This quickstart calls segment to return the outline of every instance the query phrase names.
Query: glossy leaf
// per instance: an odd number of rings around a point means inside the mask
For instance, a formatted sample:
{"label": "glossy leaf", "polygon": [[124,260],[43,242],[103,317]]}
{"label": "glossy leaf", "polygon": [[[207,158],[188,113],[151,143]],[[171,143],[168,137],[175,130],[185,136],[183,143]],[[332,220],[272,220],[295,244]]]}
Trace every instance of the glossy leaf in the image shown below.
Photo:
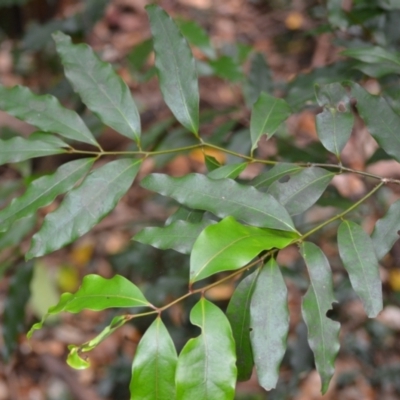
{"label": "glossy leaf", "polygon": [[400,125],[400,115],[394,112],[384,98],[369,94],[368,92],[359,85],[355,83],[351,83],[351,93],[357,101],[356,107],[361,117],[365,123],[370,133],[386,153],[390,155],[398,161],[400,161],[400,137],[398,134],[398,128]]}
{"label": "glossy leaf", "polygon": [[332,303],[336,301],[333,294],[332,275],[330,268],[329,263],[321,249],[312,243],[308,242],[303,242],[300,246],[301,255],[305,260],[310,279],[310,285],[302,301],[302,314],[308,330],[308,342],[314,354],[315,363],[322,382],[322,390],[323,395],[327,390],[331,379],[334,373],[334,363],[340,346],[338,339],[340,327],[339,323],[332,320],[325,315],[332,307]]}
{"label": "glossy leaf", "polygon": [[246,168],[248,164],[249,163],[239,163],[237,164],[231,164],[225,165],[207,174],[208,178],[215,179],[227,179],[225,178],[233,179],[237,178]]}
{"label": "glossy leaf", "polygon": [[371,236],[373,246],[378,259],[379,260],[383,258],[391,249],[396,241],[399,239],[400,221],[400,199],[391,205],[383,218],[379,219],[376,223],[374,230]]}
{"label": "glossy leaf", "polygon": [[141,339],[135,353],[132,368],[132,375],[130,385],[130,400],[154,400],[175,399],[175,373],[178,359],[174,344],[167,330],[160,317],[158,317],[147,330]]}
{"label": "glossy leaf", "polygon": [[7,88],[0,85],[0,109],[5,111],[15,117],[33,125],[44,132],[57,133],[69,139],[79,141],[97,146],[97,142],[78,114],[71,110],[64,108],[59,102],[56,97],[49,95],[36,95],[27,88],[20,86],[16,86],[12,88]]}
{"label": "glossy leaf", "polygon": [[181,205],[174,214],[173,214],[166,220],[165,225],[169,225],[176,221],[180,220],[185,221],[189,223],[198,223],[202,221],[204,213],[204,211],[191,209],[182,205]]}
{"label": "glossy leaf", "polygon": [[271,169],[266,172],[260,174],[248,183],[259,190],[268,189],[271,184],[279,179],[289,177],[290,175],[300,171],[304,168],[294,164],[284,163],[279,163],[274,165]]}
{"label": "glossy leaf", "polygon": [[222,271],[239,269],[244,266],[260,253],[260,252],[274,248],[284,248],[298,237],[295,233],[242,225],[235,221],[234,217],[227,217],[215,225],[211,225],[204,229],[194,244],[190,260],[190,282],[195,282]]}
{"label": "glossy leaf", "polygon": [[88,44],[80,44],[76,45],[72,44],[70,37],[61,32],[57,32],[52,35],[63,64],[66,76],[75,90],[89,109],[94,112],[101,121],[126,137],[139,141],[141,132],[140,119],[138,112],[127,85],[113,69],[111,64],[101,61]]}
{"label": "glossy leaf", "polygon": [[78,180],[82,178],[89,170],[94,162],[94,158],[83,159],[75,160],[60,166],[54,174],[41,177],[33,181],[28,187],[25,193],[21,196],[14,199],[9,206],[0,211],[0,232],[7,230],[14,221],[27,215],[36,212],[37,209],[48,205],[59,195],[66,192],[72,188]]}
{"label": "glossy leaf", "polygon": [[279,267],[275,260],[271,258],[261,269],[255,284],[255,288],[251,299],[250,312],[250,337],[259,384],[266,390],[270,390],[276,387],[279,375],[279,368],[286,350],[286,340],[289,329],[289,314],[287,300],[287,289]]}
{"label": "glossy leaf", "polygon": [[32,262],[17,265],[15,274],[10,280],[7,296],[5,300],[3,308],[2,329],[4,344],[2,351],[2,355],[7,363],[18,345],[18,337],[24,330],[25,310],[26,304],[30,297],[30,284],[33,274],[33,266]]}
{"label": "glossy leaf", "polygon": [[153,4],[146,7],[150,22],[151,29],[156,57],[155,64],[158,74],[161,91],[166,103],[180,123],[191,132],[198,136],[199,121],[199,96],[195,61],[186,40],[177,27],[175,23],[165,11],[157,5]]}
{"label": "glossy leaf", "polygon": [[207,220],[197,223],[192,223],[180,220],[178,220],[164,227],[149,227],[144,229],[134,236],[134,240],[144,244],[148,244],[154,247],[165,250],[166,249],[173,249],[184,254],[190,254],[190,253],[197,238],[204,229],[214,221]]}
{"label": "glossy leaf", "polygon": [[379,266],[377,257],[375,253],[372,241],[359,225],[351,221],[346,220],[341,223],[338,230],[338,243],[340,256],[347,271],[353,288],[360,298],[369,317],[376,317],[383,307],[382,292],[382,286],[379,273]]}
{"label": "glossy leaf", "polygon": [[27,259],[44,255],[56,250],[73,241],[87,232],[111,211],[113,210],[117,203],[130,187],[140,167],[141,160],[121,159],[106,164],[90,173],[82,184],[68,193],[57,210],[47,215],[40,230],[33,236],[31,246],[26,256]]}
{"label": "glossy leaf", "polygon": [[251,378],[254,362],[253,357],[253,353],[250,340],[250,304],[258,274],[257,271],[249,275],[241,281],[235,290],[231,298],[227,308],[226,315],[231,325],[233,336],[235,340],[236,347],[238,378],[239,381],[245,381]]}
{"label": "glossy leaf", "polygon": [[231,179],[218,180],[214,180],[200,174],[189,174],[180,178],[174,178],[167,175],[159,174],[151,174],[142,180],[141,184],[144,188],[155,191],[163,195],[172,197],[180,203],[193,209],[199,209],[208,211],[222,218],[230,215],[237,219],[256,226],[289,231],[296,231],[288,213],[277,201],[273,196],[258,191],[252,187],[240,184]]}
{"label": "glossy leaf", "polygon": [[252,145],[252,151],[258,147],[258,142],[262,135],[266,135],[269,140],[279,127],[291,114],[291,109],[285,100],[274,97],[262,91],[254,105],[252,111],[250,123],[250,130]]}
{"label": "glossy leaf", "polygon": [[275,197],[286,209],[290,215],[296,215],[305,211],[313,205],[314,205],[323,193],[335,174],[321,168],[315,167],[308,167],[295,174],[290,176],[288,181],[282,182],[277,180],[268,188],[268,193]]}
{"label": "glossy leaf", "polygon": [[0,165],[8,163],[13,163],[23,161],[28,159],[56,154],[66,153],[67,151],[59,146],[40,139],[32,138],[27,139],[20,137],[15,137],[7,140],[0,140]]}
{"label": "glossy leaf", "polygon": [[334,83],[322,87],[316,86],[316,95],[319,105],[323,107],[323,111],[316,116],[316,126],[318,135],[321,142],[327,150],[333,153],[338,157],[349,139],[351,134],[354,122],[354,117],[351,108],[349,95],[342,85],[338,83]]}
{"label": "glossy leaf", "polygon": [[223,312],[216,306],[203,297],[192,309],[190,315],[190,321],[195,325],[200,327],[202,332],[200,336],[189,340],[182,350],[179,356],[176,373],[176,400],[192,399],[213,400],[229,400],[234,398],[237,369],[235,365],[235,344],[229,323]]}
{"label": "glossy leaf", "polygon": [[58,314],[62,312],[78,313],[85,309],[98,311],[110,308],[121,308],[144,307],[151,307],[151,304],[147,301],[138,287],[124,277],[117,275],[110,279],[106,279],[98,275],[91,274],[85,276],[78,291],[74,293],[63,293],[58,303],[50,308],[44,318],[40,322],[33,325],[28,334],[29,338],[34,331],[41,328],[44,321],[48,316]]}

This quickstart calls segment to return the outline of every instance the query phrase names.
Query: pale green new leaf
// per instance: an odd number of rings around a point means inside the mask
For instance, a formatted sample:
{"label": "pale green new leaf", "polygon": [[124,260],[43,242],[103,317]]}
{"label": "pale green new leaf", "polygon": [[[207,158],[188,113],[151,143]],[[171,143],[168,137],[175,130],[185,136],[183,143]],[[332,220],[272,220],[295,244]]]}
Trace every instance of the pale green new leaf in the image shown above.
{"label": "pale green new leaf", "polygon": [[253,294],[251,299],[250,312],[250,337],[259,384],[266,390],[270,390],[276,387],[279,375],[279,368],[286,350],[286,340],[289,329],[289,314],[287,300],[287,289],[279,267],[275,260],[271,258],[261,269],[256,280]]}
{"label": "pale green new leaf", "polygon": [[249,163],[239,163],[235,164],[230,164],[222,166],[212,171],[207,174],[208,178],[217,179],[227,179],[225,178],[233,179],[237,178],[246,168],[248,164]]}
{"label": "pale green new leaf", "polygon": [[333,83],[322,87],[316,86],[315,88],[318,104],[323,107],[323,111],[316,116],[316,123],[317,133],[319,138],[326,149],[334,154],[339,158],[340,154],[350,137],[354,122],[354,117],[351,108],[349,95],[340,83]]}
{"label": "pale green new leaf", "polygon": [[266,135],[269,140],[279,127],[291,114],[291,109],[285,100],[274,97],[262,91],[253,107],[250,122],[250,130],[252,145],[252,151],[258,146],[258,142],[262,135]]}
{"label": "pale green new leaf", "polygon": [[231,325],[233,336],[235,340],[237,360],[236,362],[238,373],[238,381],[244,381],[250,379],[252,373],[254,362],[253,357],[253,353],[250,340],[250,304],[254,290],[255,284],[259,273],[256,271],[242,280],[234,291],[227,308],[226,315]]}
{"label": "pale green new leaf", "polygon": [[353,288],[360,298],[369,317],[376,317],[383,307],[382,292],[382,286],[379,273],[379,265],[378,261],[371,238],[366,234],[360,226],[353,222],[345,220],[340,224],[338,231],[338,243],[340,256],[347,271]]}
{"label": "pale green new leaf", "polygon": [[198,223],[192,223],[181,220],[178,220],[164,227],[149,227],[145,228],[134,236],[133,240],[161,249],[174,249],[174,250],[184,254],[190,254],[191,251],[196,240],[205,227],[215,222],[210,220],[204,220]]}
{"label": "pale green new leaf", "polygon": [[72,44],[70,37],[61,32],[57,32],[52,35],[63,64],[66,76],[87,107],[96,114],[101,121],[123,135],[138,142],[141,134],[140,118],[135,104],[127,85],[115,71],[110,64],[101,61],[88,44],[80,44],[76,45]]}
{"label": "pale green new leaf", "polygon": [[176,400],[198,399],[207,400],[232,400],[234,396],[237,371],[235,364],[236,359],[235,352],[235,344],[229,322],[223,312],[216,306],[203,297],[191,310],[190,319],[193,324],[201,328],[201,335],[188,341],[179,355],[176,373]]}
{"label": "pale green new leaf", "polygon": [[317,370],[321,378],[322,386],[321,390],[323,394],[328,390],[329,383],[334,373],[334,363],[340,347],[338,337],[339,336],[340,324],[327,317],[326,314],[332,307],[332,303],[336,301],[333,294],[332,275],[328,260],[319,247],[309,242],[303,242],[300,246],[300,252],[306,263],[310,279],[310,285],[303,299],[302,306],[302,315],[308,330],[308,342],[313,353]]}
{"label": "pale green new leaf", "polygon": [[132,375],[130,383],[130,400],[158,400],[175,399],[175,374],[178,358],[174,344],[167,330],[160,317],[158,317],[147,330],[141,339],[135,353],[132,368]]}
{"label": "pale green new leaf", "polygon": [[286,209],[290,215],[296,215],[302,213],[315,204],[320,197],[322,195],[335,174],[333,173],[318,167],[308,167],[310,168],[305,168],[299,172],[291,175],[287,181],[281,182],[278,180],[271,184],[267,192],[276,198]]}
{"label": "pale green new leaf", "polygon": [[96,311],[112,308],[151,307],[152,306],[145,298],[139,288],[127,279],[117,274],[109,280],[98,275],[91,274],[85,276],[79,289],[74,294],[70,293],[63,293],[58,303],[54,306],[50,307],[47,313],[39,323],[34,324],[28,333],[29,338],[34,331],[41,328],[45,319],[50,315],[54,315],[63,312],[78,313],[85,309]]}
{"label": "pale green new leaf", "polygon": [[19,119],[31,124],[44,132],[57,133],[64,137],[97,146],[97,142],[78,114],[71,110],[64,108],[59,102],[56,97],[49,95],[36,95],[27,88],[20,86],[16,86],[12,88],[7,88],[0,85],[0,109]]}
{"label": "pale green new leaf", "polygon": [[378,259],[379,260],[383,258],[391,249],[396,241],[399,239],[400,223],[400,199],[391,205],[383,218],[379,219],[376,223],[374,230],[371,236],[373,246]]}
{"label": "pale green new leaf", "polygon": [[156,57],[155,64],[157,71],[161,90],[164,99],[166,103],[179,122],[186,128],[198,137],[199,119],[199,95],[195,60],[191,52],[189,45],[170,16],[158,5],[153,4],[146,7],[150,22],[151,30],[153,38],[154,49]]}
{"label": "pale green new leaf", "polygon": [[215,225],[211,225],[204,229],[197,239],[193,247],[190,260],[190,282],[192,283],[219,272],[229,270],[235,270],[244,266],[260,253],[265,250],[276,248],[280,249],[285,247],[298,237],[295,233],[242,225],[235,221],[234,217],[227,217]]}
{"label": "pale green new leaf", "polygon": [[155,191],[163,195],[172,197],[180,203],[190,208],[208,211],[222,218],[230,216],[255,226],[296,232],[292,221],[288,213],[282,205],[271,195],[257,191],[255,188],[237,183],[233,180],[229,179],[214,180],[200,174],[189,174],[183,177],[175,178],[162,174],[151,174],[142,180],[141,184],[144,188]]}
{"label": "pale green new leaf", "polygon": [[87,158],[72,161],[61,166],[58,169],[54,174],[41,177],[31,182],[26,191],[23,195],[14,199],[7,207],[0,211],[0,232],[7,230],[14,221],[25,216],[35,212],[39,208],[46,206],[52,202],[57,196],[68,191],[73,188],[77,181],[83,177],[90,169],[95,159],[93,158]]}
{"label": "pale green new leaf", "polygon": [[112,210],[121,198],[129,189],[140,167],[141,160],[121,159],[107,163],[103,166],[92,171],[80,185],[69,192],[57,210],[47,215],[40,230],[33,236],[31,246],[25,259],[42,256],[56,250],[73,241],[86,233]]}

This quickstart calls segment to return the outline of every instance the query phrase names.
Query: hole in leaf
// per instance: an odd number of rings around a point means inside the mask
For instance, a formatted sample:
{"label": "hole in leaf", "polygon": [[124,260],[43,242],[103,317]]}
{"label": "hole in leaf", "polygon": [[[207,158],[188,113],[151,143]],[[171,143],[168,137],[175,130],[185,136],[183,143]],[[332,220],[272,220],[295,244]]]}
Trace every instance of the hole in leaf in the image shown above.
{"label": "hole in leaf", "polygon": [[278,181],[281,183],[287,183],[290,179],[290,175],[285,175],[281,177]]}
{"label": "hole in leaf", "polygon": [[338,304],[337,303],[333,303],[332,305],[332,309],[328,310],[326,313],[326,317],[334,321],[339,321],[339,312],[340,308]]}
{"label": "hole in leaf", "polygon": [[254,329],[250,327],[249,329],[249,333],[250,332]]}

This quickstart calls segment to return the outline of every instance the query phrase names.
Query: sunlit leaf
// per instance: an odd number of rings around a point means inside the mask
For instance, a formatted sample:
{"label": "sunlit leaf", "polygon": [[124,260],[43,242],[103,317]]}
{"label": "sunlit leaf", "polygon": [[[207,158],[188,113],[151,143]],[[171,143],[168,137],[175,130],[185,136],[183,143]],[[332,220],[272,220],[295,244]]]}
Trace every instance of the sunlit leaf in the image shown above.
{"label": "sunlit leaf", "polygon": [[286,340],[289,329],[289,314],[287,300],[287,289],[278,265],[274,259],[270,259],[261,269],[256,280],[253,294],[251,299],[250,312],[250,337],[259,384],[266,390],[270,390],[276,387],[279,375],[279,368],[286,350]]}
{"label": "sunlit leaf", "polygon": [[157,5],[153,4],[146,7],[150,22],[151,29],[156,57],[155,64],[157,71],[161,90],[165,101],[179,122],[186,128],[197,136],[199,125],[199,96],[196,69],[195,61],[186,40],[177,27],[175,23],[165,11]]}
{"label": "sunlit leaf", "polygon": [[299,172],[291,175],[287,181],[281,182],[277,180],[269,186],[268,193],[274,196],[286,209],[290,215],[294,215],[302,213],[312,206],[320,197],[323,193],[335,174],[321,168],[315,167],[308,167],[310,168],[305,168]]}
{"label": "sunlit leaf", "polygon": [[347,271],[353,288],[360,298],[369,317],[376,317],[383,307],[382,292],[382,286],[379,273],[379,266],[378,261],[371,238],[366,234],[360,226],[353,222],[345,220],[340,224],[338,231],[338,243],[340,256]]}
{"label": "sunlit leaf", "polygon": [[121,159],[106,164],[90,173],[80,186],[76,187],[68,193],[57,210],[47,215],[40,230],[33,236],[31,246],[26,256],[27,259],[44,255],[56,250],[73,241],[87,232],[111,211],[124,194],[128,191],[140,167],[141,160]]}
{"label": "sunlit leaf", "polygon": [[235,364],[235,344],[229,322],[223,312],[216,306],[203,297],[193,308],[190,314],[190,319],[193,324],[201,328],[201,335],[188,341],[179,355],[176,376],[176,400],[196,399],[219,400],[230,400],[234,397],[237,370]]}
{"label": "sunlit leaf", "polygon": [[77,113],[71,110],[64,108],[59,102],[56,97],[49,95],[36,95],[27,88],[20,86],[16,86],[12,88],[7,88],[0,85],[0,109],[36,127],[42,131],[52,133],[57,133],[69,139],[80,141],[93,145],[97,145],[96,141],[91,133]]}
{"label": "sunlit leaf", "polygon": [[101,61],[88,44],[80,44],[76,45],[72,44],[70,37],[59,31],[52,35],[63,64],[66,76],[75,90],[89,109],[94,112],[101,121],[127,137],[139,141],[141,131],[140,118],[135,104],[133,100],[128,87],[124,81],[116,74],[111,65]]}
{"label": "sunlit leaf", "polygon": [[240,184],[231,179],[215,180],[200,174],[189,174],[180,178],[174,178],[167,175],[159,174],[152,174],[141,180],[141,185],[145,188],[155,191],[163,195],[172,197],[180,203],[193,209],[199,209],[208,211],[222,218],[230,215],[237,219],[256,226],[289,231],[296,231],[288,213],[278,202],[273,196],[258,191],[252,187]]}
{"label": "sunlit leaf", "polygon": [[66,192],[72,188],[78,180],[84,176],[88,172],[94,161],[93,157],[88,159],[83,159],[75,160],[60,166],[54,174],[41,177],[31,182],[26,191],[23,195],[14,199],[9,206],[0,211],[0,232],[7,230],[14,221],[27,215],[35,212],[38,208],[43,207],[51,203],[58,195]]}
{"label": "sunlit leaf", "polygon": [[209,173],[207,174],[208,178],[217,179],[227,179],[225,178],[233,179],[237,178],[246,168],[248,164],[249,163],[240,163],[236,164],[230,164],[219,167],[221,168],[216,169]]}
{"label": "sunlit leaf", "polygon": [[250,125],[250,130],[252,145],[252,151],[258,147],[258,142],[262,135],[266,135],[268,139],[272,137],[281,124],[283,122],[291,115],[291,109],[285,100],[274,97],[262,91],[254,105],[252,111]]}
{"label": "sunlit leaf", "polygon": [[195,282],[222,271],[239,269],[244,266],[260,253],[264,250],[268,250],[274,248],[284,248],[298,236],[295,233],[242,225],[235,221],[234,217],[227,217],[215,225],[211,225],[204,229],[197,239],[193,247],[190,260],[190,281]]}
{"label": "sunlit leaf", "polygon": [[130,385],[130,400],[158,400],[175,399],[175,373],[178,357],[172,340],[167,330],[160,317],[158,317],[147,330],[141,339],[135,353],[132,368],[132,375]]}
{"label": "sunlit leaf", "polygon": [[308,242],[303,242],[300,246],[301,255],[305,260],[310,279],[310,285],[303,299],[302,306],[302,314],[308,330],[308,342],[313,352],[317,370],[321,378],[322,384],[321,390],[323,394],[328,390],[329,383],[334,373],[334,363],[340,347],[338,337],[339,336],[340,324],[331,320],[325,315],[332,307],[332,303],[336,301],[333,294],[332,275],[328,261],[321,249],[312,243]]}

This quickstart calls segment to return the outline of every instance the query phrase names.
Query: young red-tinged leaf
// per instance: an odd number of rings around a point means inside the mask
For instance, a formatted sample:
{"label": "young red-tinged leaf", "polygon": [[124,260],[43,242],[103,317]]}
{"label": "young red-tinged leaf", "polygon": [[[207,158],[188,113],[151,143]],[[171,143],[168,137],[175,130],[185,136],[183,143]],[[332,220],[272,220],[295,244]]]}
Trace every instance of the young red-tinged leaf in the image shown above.
{"label": "young red-tinged leaf", "polygon": [[34,324],[28,333],[28,339],[35,330],[41,329],[46,318],[50,315],[54,315],[63,312],[78,313],[85,309],[97,311],[112,308],[152,307],[152,305],[147,301],[138,287],[124,277],[117,275],[110,279],[106,279],[98,275],[91,274],[85,276],[80,287],[76,293],[63,293],[58,303],[54,306],[50,307],[47,313],[39,323]]}
{"label": "young red-tinged leaf", "polygon": [[250,130],[252,145],[252,151],[258,147],[258,142],[262,135],[266,135],[269,140],[279,127],[281,123],[285,121],[291,115],[291,109],[285,100],[274,97],[262,91],[253,107],[251,117],[250,126]]}
{"label": "young red-tinged leaf", "polygon": [[292,221],[288,213],[282,205],[272,196],[258,191],[253,187],[240,184],[233,180],[227,179],[215,180],[200,174],[189,174],[180,178],[175,178],[162,174],[152,174],[141,180],[141,185],[145,188],[155,191],[163,195],[172,197],[180,203],[190,208],[208,211],[222,218],[228,216],[232,216],[237,219],[256,226],[288,231],[296,232]]}
{"label": "young red-tinged leaf", "polygon": [[332,303],[336,301],[333,294],[332,275],[328,260],[319,247],[309,242],[303,242],[300,246],[300,252],[305,261],[310,279],[310,285],[303,299],[302,306],[302,315],[308,330],[308,340],[310,347],[313,352],[317,370],[321,378],[322,384],[321,390],[323,394],[327,391],[329,384],[334,372],[334,363],[340,347],[338,337],[339,336],[340,324],[331,320],[325,315],[332,307]]}
{"label": "young red-tinged leaf", "polygon": [[376,223],[374,230],[371,236],[373,246],[378,259],[379,260],[383,258],[391,249],[396,241],[400,238],[399,234],[400,226],[400,199],[391,205],[383,218],[379,219]]}
{"label": "young red-tinged leaf", "polygon": [[222,166],[221,167],[214,170],[211,172],[207,174],[208,178],[215,179],[224,179],[228,178],[231,179],[235,179],[244,171],[248,164],[249,163],[240,163],[236,164],[230,164]]}
{"label": "young red-tinged leaf", "polygon": [[7,140],[0,140],[0,165],[18,162],[33,158],[47,156],[57,154],[66,153],[67,151],[59,146],[50,142],[35,138],[30,138],[26,139],[21,137],[15,137]]}
{"label": "young red-tinged leaf", "polygon": [[318,104],[323,107],[323,111],[316,116],[316,124],[318,136],[325,148],[329,151],[333,153],[339,158],[340,154],[350,137],[354,122],[354,117],[351,108],[349,95],[343,86],[339,83],[333,83],[322,87],[317,86],[315,87]]}
{"label": "young red-tinged leaf", "polygon": [[274,259],[270,259],[261,269],[256,280],[253,294],[251,299],[250,312],[250,339],[259,383],[265,390],[270,390],[276,387],[279,375],[279,368],[287,347],[286,340],[289,328],[289,314],[287,300],[287,289],[278,265]]}
{"label": "young red-tinged leaf", "polygon": [[290,178],[282,182],[275,180],[268,189],[268,193],[275,197],[286,209],[290,215],[296,215],[305,211],[313,205],[314,205],[323,193],[335,174],[321,168],[315,167],[308,167],[288,177]]}
{"label": "young red-tinged leaf", "polygon": [[229,322],[223,312],[216,306],[203,297],[193,308],[190,314],[190,319],[193,324],[201,328],[201,335],[188,341],[179,355],[176,373],[176,400],[194,399],[215,400],[229,400],[234,398],[235,387],[237,371],[236,367],[235,344]]}
{"label": "young red-tinged leaf", "polygon": [[199,95],[195,60],[191,52],[189,45],[170,16],[158,5],[153,4],[147,6],[146,9],[149,17],[155,53],[156,57],[155,64],[157,71],[161,90],[164,99],[166,103],[179,122],[186,128],[198,137],[199,119]]}
{"label": "young red-tinged leaf", "polygon": [[198,223],[192,223],[180,220],[178,220],[164,227],[149,227],[144,229],[134,236],[133,240],[137,241],[144,244],[148,244],[160,249],[173,249],[184,254],[190,254],[191,251],[196,240],[202,231],[209,225],[216,222],[209,220],[204,220]]}
{"label": "young red-tinged leaf", "polygon": [[71,110],[64,108],[59,102],[56,97],[49,95],[36,95],[27,88],[20,86],[16,86],[12,88],[7,88],[0,85],[0,109],[32,125],[45,132],[53,133],[57,133],[69,139],[79,141],[97,146],[97,142],[78,114]]}
{"label": "young red-tinged leaf", "polygon": [[366,234],[360,226],[353,222],[345,220],[340,224],[338,231],[338,243],[340,256],[347,271],[353,288],[361,299],[368,316],[371,318],[376,317],[383,307],[382,292],[382,286],[379,273],[379,265],[378,261],[371,238]]}
{"label": "young red-tinged leaf", "polygon": [[250,339],[250,304],[258,274],[259,272],[255,271],[240,282],[233,294],[227,308],[226,315],[231,325],[233,336],[235,340],[236,347],[238,378],[239,381],[245,381],[251,378],[254,363],[253,354]]}
{"label": "young red-tinged leaf", "polygon": [[93,158],[86,158],[72,161],[60,166],[54,174],[41,177],[31,182],[26,191],[23,195],[13,200],[7,207],[0,211],[0,232],[7,230],[13,222],[27,215],[34,213],[37,209],[48,205],[59,195],[68,191],[73,188],[77,181],[83,177],[90,169],[95,159]]}
{"label": "young red-tinged leaf", "polygon": [[190,259],[190,282],[192,283],[222,271],[239,269],[244,266],[260,253],[260,252],[274,248],[280,249],[285,247],[298,237],[296,233],[267,229],[263,229],[251,226],[246,226],[239,223],[232,217],[227,217],[215,225],[211,225],[204,229],[194,244]]}
{"label": "young red-tinged leaf", "polygon": [[123,135],[138,142],[140,141],[141,128],[140,123],[140,118],[136,106],[127,85],[115,71],[110,64],[101,61],[88,44],[80,44],[76,45],[72,44],[70,37],[58,31],[52,35],[63,64],[66,76],[75,90],[89,109],[94,112],[103,123],[111,127]]}
{"label": "young red-tinged leaf", "polygon": [[174,344],[167,330],[160,317],[158,317],[147,330],[141,339],[135,353],[132,368],[132,375],[130,385],[130,400],[154,400],[175,399],[175,374],[178,358]]}
{"label": "young red-tinged leaf", "polygon": [[33,236],[30,249],[26,255],[26,259],[42,256],[63,247],[86,233],[112,210],[121,198],[129,189],[140,167],[141,160],[120,159],[111,162],[91,172],[81,184],[68,193],[57,210],[47,215],[40,230]]}

